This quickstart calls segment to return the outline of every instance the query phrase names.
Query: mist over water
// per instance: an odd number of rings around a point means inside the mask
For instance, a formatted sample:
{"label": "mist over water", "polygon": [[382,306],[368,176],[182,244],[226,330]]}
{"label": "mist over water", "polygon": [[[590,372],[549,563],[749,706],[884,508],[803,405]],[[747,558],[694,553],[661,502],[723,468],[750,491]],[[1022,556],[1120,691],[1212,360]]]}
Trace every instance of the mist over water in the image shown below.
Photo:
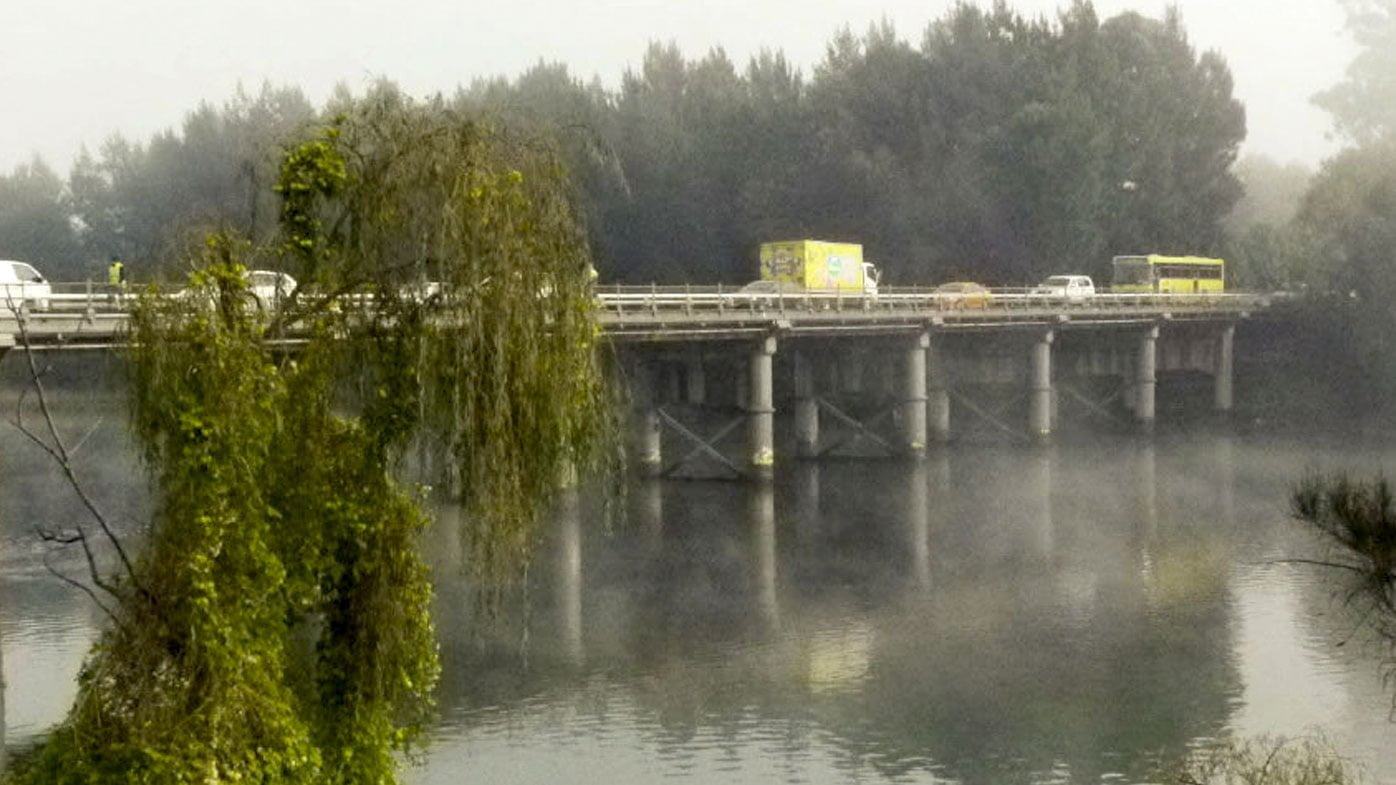
{"label": "mist over water", "polygon": [[[668,777],[703,782],[955,781],[968,783],[1149,781],[1152,767],[1226,734],[1325,732],[1377,782],[1396,782],[1390,691],[1381,686],[1383,652],[1343,606],[1335,575],[1274,560],[1324,555],[1324,546],[1287,518],[1287,488],[1308,469],[1352,468],[1365,475],[1393,465],[1391,441],[1256,433],[1227,435],[1164,429],[1151,443],[1120,435],[1065,439],[1051,448],[959,443],[916,465],[880,460],[783,463],[773,489],[721,482],[634,482],[627,490],[625,522],[607,528],[599,497],[586,491],[560,504],[526,582],[492,621],[477,615],[463,564],[458,510],[446,507],[424,541],[437,580],[437,621],[444,667],[439,720],[421,765],[407,771],[411,783],[653,782]],[[0,647],[5,677],[5,740],[21,746],[67,713],[80,660],[103,623],[100,611],[45,570],[34,525],[61,526],[81,512],[54,469],[8,425],[0,433]],[[148,497],[118,402],[65,401],[59,424],[81,444],[78,468],[115,519],[132,535],[148,511]],[[77,553],[54,560],[59,569],[80,570]]]}

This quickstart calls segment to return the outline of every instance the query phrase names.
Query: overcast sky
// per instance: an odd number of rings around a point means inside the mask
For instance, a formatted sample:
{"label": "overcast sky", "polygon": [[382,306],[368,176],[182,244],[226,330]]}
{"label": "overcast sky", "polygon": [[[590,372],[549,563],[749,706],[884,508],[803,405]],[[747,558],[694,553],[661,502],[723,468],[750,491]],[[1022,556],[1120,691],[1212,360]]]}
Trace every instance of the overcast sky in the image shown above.
{"label": "overcast sky", "polygon": [[[889,19],[902,37],[918,45],[925,25],[952,6],[953,0],[511,0],[492,3],[427,0],[0,0],[3,60],[0,64],[0,171],[7,172],[36,153],[64,173],[83,143],[94,152],[113,131],[140,142],[161,129],[176,128],[201,99],[221,105],[241,82],[254,92],[263,81],[299,85],[318,105],[338,81],[358,90],[377,77],[388,77],[415,95],[451,90],[477,76],[516,75],[540,59],[566,62],[575,74],[615,85],[626,68],[637,66],[649,40],[675,41],[690,59],[720,45],[739,66],[762,47],[781,50],[808,75],[834,33],[846,24],[861,34],[873,20]],[[1219,50],[1229,62],[1248,115],[1247,151],[1266,153],[1280,160],[1315,164],[1336,148],[1326,137],[1328,118],[1310,104],[1311,95],[1339,80],[1354,50],[1343,30],[1339,0],[1178,0],[1190,39],[1197,48]],[[1128,8],[1159,17],[1166,4],[1161,0],[1095,0],[1102,19]],[[1050,14],[1070,0],[1010,0],[1011,6],[1030,16]]]}

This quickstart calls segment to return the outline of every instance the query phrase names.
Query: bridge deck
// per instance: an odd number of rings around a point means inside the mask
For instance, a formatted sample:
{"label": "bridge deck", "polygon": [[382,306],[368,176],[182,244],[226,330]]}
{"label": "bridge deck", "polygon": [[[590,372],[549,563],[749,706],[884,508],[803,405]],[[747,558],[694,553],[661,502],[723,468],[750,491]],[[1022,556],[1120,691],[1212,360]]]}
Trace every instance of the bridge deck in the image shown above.
{"label": "bridge deck", "polygon": [[[968,307],[952,298],[924,289],[887,289],[870,298],[855,294],[808,293],[752,294],[712,287],[608,287],[597,293],[598,317],[604,334],[614,340],[648,342],[734,339],[777,331],[790,335],[893,334],[931,328],[964,331],[1008,330],[1029,328],[1082,329],[1166,321],[1231,321],[1270,306],[1270,296],[1253,294],[1098,294],[1079,303],[1022,290],[994,290],[988,302]],[[33,346],[84,348],[122,342],[126,333],[130,302],[104,293],[52,294],[49,311],[0,311],[0,335],[18,338],[23,330]]]}

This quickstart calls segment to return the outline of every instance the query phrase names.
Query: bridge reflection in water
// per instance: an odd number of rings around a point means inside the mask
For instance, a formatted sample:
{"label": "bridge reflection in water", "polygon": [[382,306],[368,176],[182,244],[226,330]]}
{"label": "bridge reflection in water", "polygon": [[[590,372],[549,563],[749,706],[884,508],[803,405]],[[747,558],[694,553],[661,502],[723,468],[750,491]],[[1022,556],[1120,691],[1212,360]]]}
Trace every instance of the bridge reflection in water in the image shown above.
{"label": "bridge reflection in water", "polygon": [[[560,505],[550,547],[556,569],[533,575],[534,617],[525,666],[519,657],[517,629],[470,651],[452,651],[454,677],[443,692],[449,742],[470,751],[482,778],[511,777],[492,769],[491,737],[505,727],[530,753],[507,764],[528,769],[534,756],[570,760],[577,778],[631,749],[650,762],[634,772],[621,763],[613,780],[628,783],[676,771],[762,782],[763,760],[815,776],[853,769],[897,777],[938,776],[972,782],[1030,781],[1068,772],[1074,782],[1121,774],[1137,782],[1156,759],[1223,732],[1239,691],[1221,544],[1229,528],[1224,449],[1175,452],[1165,473],[1154,443],[1115,439],[1108,458],[1076,444],[1039,448],[977,447],[937,452],[921,463],[850,461],[800,463],[777,474],[775,483],[745,485],[636,481],[627,504],[633,519],[610,534],[591,524],[599,513],[590,499]],[[570,743],[530,723],[552,715]],[[537,744],[584,747],[539,753]]]}

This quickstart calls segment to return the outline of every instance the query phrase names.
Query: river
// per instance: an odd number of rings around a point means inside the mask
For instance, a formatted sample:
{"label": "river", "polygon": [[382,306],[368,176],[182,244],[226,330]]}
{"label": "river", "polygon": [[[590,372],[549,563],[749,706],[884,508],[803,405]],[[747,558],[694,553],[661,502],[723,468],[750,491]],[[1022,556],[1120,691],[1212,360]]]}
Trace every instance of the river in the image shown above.
{"label": "river", "polygon": [[[560,503],[526,582],[491,620],[476,613],[462,563],[458,515],[445,507],[425,543],[435,576],[443,665],[439,718],[421,760],[405,770],[408,783],[657,782],[1145,782],[1156,765],[1226,735],[1323,733],[1375,783],[1396,783],[1392,692],[1382,684],[1384,650],[1344,605],[1334,574],[1281,560],[1325,555],[1327,547],[1287,517],[1286,492],[1307,469],[1393,470],[1393,442],[1375,437],[1293,436],[1164,428],[1151,442],[1120,435],[1066,439],[1047,449],[964,443],[936,452],[924,464],[855,460],[783,465],[771,490],[723,482],[633,482],[618,516],[606,516],[596,494],[581,492]],[[87,599],[49,574],[35,527],[59,527],[81,515],[80,505],[39,451],[7,424],[0,433],[0,632],[5,742],[23,746],[63,717],[75,692],[74,676],[103,619]],[[59,395],[56,404],[79,471],[118,526],[134,531],[147,512],[148,496],[118,405]],[[82,567],[75,554],[57,554],[49,562],[70,573]]]}

